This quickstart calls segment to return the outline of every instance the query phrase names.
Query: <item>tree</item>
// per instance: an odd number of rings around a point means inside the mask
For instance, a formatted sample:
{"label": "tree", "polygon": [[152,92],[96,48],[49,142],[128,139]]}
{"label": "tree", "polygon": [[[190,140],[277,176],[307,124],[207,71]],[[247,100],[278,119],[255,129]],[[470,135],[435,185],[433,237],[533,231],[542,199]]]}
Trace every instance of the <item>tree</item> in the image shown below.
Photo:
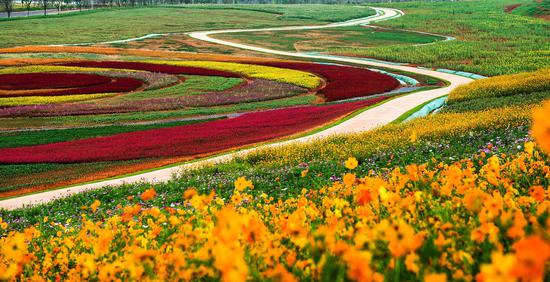
{"label": "tree", "polygon": [[35,1],[33,0],[21,0],[22,5],[26,8],[27,12],[27,16],[31,15],[30,14],[30,10],[32,5],[32,3]]}
{"label": "tree", "polygon": [[42,2],[41,3],[43,7],[44,15],[47,15],[48,1],[49,0],[38,0]]}
{"label": "tree", "polygon": [[13,0],[0,0],[0,2],[4,8],[4,9],[7,14],[8,18],[12,17],[11,16],[11,12],[13,11]]}

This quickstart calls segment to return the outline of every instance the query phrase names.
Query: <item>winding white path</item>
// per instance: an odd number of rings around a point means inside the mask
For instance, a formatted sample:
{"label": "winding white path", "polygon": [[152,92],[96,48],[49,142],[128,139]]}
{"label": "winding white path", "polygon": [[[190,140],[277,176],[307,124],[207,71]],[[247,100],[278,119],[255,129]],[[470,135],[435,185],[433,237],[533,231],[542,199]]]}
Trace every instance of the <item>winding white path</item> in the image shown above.
{"label": "winding white path", "polygon": [[333,24],[310,26],[302,26],[256,29],[240,29],[196,32],[188,33],[191,37],[201,40],[248,50],[291,57],[328,60],[340,63],[347,63],[398,70],[435,77],[449,82],[448,86],[436,89],[417,92],[393,99],[374,108],[369,109],[346,121],[322,131],[305,137],[265,145],[255,148],[247,149],[181,165],[126,177],[42,192],[34,194],[0,201],[0,208],[13,209],[49,201],[87,190],[96,189],[106,186],[146,181],[151,183],[165,181],[171,179],[173,175],[184,169],[192,169],[203,165],[228,161],[237,156],[242,156],[260,148],[280,146],[292,143],[308,142],[337,134],[356,133],[372,129],[390,123],[408,111],[430,100],[446,95],[458,86],[469,83],[472,79],[456,75],[426,69],[380,62],[369,61],[351,57],[335,57],[327,55],[280,51],[222,40],[210,37],[210,35],[225,33],[264,31],[303,30],[363,25],[378,21],[386,20],[402,16],[403,12],[395,9],[383,8],[373,8],[376,12],[375,16]]}

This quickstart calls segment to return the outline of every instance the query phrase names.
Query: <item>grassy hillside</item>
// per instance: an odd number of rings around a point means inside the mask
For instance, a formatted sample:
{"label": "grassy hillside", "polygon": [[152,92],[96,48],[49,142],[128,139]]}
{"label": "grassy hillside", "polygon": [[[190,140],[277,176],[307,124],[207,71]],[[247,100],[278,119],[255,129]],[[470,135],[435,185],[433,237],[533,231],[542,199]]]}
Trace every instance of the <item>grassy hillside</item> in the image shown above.
{"label": "grassy hillside", "polygon": [[402,17],[391,21],[386,21],[378,24],[389,27],[426,31],[453,36],[458,40],[423,46],[397,46],[370,48],[330,48],[328,52],[343,54],[351,54],[377,58],[400,62],[405,62],[427,66],[466,71],[490,76],[504,74],[511,74],[523,71],[531,71],[550,66],[550,44],[549,37],[550,22],[539,19],[521,16],[504,12],[504,8],[509,5],[519,3],[531,3],[528,1],[504,0],[506,1],[488,0],[486,1],[427,2],[394,3],[385,5],[403,10],[406,14]]}
{"label": "grassy hillside", "polygon": [[512,11],[515,14],[529,16],[533,16],[537,17],[546,16],[550,15],[550,0],[535,0],[530,3],[528,3],[521,5]]}

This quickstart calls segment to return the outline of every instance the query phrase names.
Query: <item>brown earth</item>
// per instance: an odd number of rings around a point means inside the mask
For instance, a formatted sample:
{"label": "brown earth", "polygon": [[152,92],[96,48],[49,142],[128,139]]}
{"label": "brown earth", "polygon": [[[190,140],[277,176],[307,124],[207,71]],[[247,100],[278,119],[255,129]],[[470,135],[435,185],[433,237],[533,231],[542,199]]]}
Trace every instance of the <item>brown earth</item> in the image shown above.
{"label": "brown earth", "polygon": [[506,6],[504,10],[506,13],[510,13],[511,12],[520,6],[522,5],[520,4],[514,4]]}

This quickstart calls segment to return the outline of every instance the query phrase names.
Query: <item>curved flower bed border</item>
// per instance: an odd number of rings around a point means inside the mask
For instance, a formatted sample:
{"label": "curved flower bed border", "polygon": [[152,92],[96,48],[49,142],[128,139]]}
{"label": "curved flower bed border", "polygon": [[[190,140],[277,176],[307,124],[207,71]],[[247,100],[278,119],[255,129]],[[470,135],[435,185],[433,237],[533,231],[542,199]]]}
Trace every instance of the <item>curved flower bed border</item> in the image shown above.
{"label": "curved flower bed border", "polygon": [[205,68],[197,67],[178,66],[162,64],[157,64],[137,62],[109,61],[78,61],[76,62],[59,64],[65,66],[71,66],[84,67],[99,68],[122,69],[140,70],[144,71],[173,74],[201,75],[206,76],[237,77],[241,77],[241,75],[233,72],[214,70]]}
{"label": "curved flower bed border", "polygon": [[254,62],[255,64],[269,66],[292,69],[314,73],[326,78],[327,85],[318,93],[323,95],[327,101],[334,101],[367,96],[388,92],[396,88],[400,85],[396,79],[388,75],[372,71],[362,68],[328,64],[292,62]]}
{"label": "curved flower bed border", "polygon": [[69,163],[103,161],[115,161],[168,156],[175,157],[204,155],[296,134],[320,126],[363,107],[375,104],[389,97],[378,97],[370,100],[322,106],[305,106],[250,113],[234,118],[214,121],[205,123],[142,131],[120,134],[104,137],[93,138],[34,146],[4,149],[0,149],[0,164],[45,163]]}

